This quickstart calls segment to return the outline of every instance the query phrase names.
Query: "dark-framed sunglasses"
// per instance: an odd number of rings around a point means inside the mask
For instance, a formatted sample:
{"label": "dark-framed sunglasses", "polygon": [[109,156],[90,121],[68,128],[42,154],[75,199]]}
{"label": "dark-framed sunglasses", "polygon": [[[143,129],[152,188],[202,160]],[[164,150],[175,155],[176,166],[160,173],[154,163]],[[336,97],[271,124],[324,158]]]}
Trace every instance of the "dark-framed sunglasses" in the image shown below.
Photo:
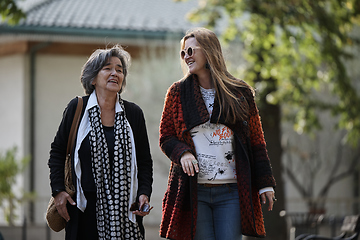
{"label": "dark-framed sunglasses", "polygon": [[189,47],[185,49],[180,51],[181,60],[182,59],[184,59],[186,54],[190,57],[192,57],[194,55],[195,49],[202,49],[199,47],[190,47],[192,46]]}

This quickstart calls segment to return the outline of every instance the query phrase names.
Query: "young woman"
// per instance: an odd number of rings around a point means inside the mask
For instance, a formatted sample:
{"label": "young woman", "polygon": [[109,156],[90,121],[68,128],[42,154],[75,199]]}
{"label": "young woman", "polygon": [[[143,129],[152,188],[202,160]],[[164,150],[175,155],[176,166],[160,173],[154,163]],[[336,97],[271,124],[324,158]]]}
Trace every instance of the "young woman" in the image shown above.
{"label": "young woman", "polygon": [[181,41],[181,63],[186,69],[184,78],[172,85],[167,92],[160,125],[160,146],[162,150],[171,160],[171,164],[168,185],[163,202],[163,212],[160,233],[162,237],[171,239],[222,240],[241,240],[243,235],[256,236],[260,237],[265,235],[261,204],[268,200],[269,204],[268,210],[272,210],[273,204],[275,200],[273,188],[275,184],[267,151],[259,115],[254,99],[254,93],[252,89],[247,83],[232,76],[227,70],[219,41],[216,35],[210,30],[203,28],[199,28],[188,31]]}

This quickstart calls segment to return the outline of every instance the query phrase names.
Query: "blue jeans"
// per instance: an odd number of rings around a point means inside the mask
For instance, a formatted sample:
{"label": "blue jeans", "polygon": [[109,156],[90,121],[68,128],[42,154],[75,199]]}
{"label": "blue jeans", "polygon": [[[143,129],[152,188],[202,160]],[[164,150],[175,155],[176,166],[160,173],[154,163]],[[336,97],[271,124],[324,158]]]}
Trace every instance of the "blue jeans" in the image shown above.
{"label": "blue jeans", "polygon": [[241,227],[241,221],[239,199],[237,183],[213,187],[206,187],[198,183],[198,212],[196,228],[195,240],[242,240]]}

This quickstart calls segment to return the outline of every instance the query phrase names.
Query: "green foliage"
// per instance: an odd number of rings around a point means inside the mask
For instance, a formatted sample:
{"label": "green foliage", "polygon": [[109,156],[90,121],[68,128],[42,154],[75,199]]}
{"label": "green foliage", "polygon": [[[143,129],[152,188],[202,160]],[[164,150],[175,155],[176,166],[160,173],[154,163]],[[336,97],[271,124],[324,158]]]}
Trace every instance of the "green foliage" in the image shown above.
{"label": "green foliage", "polygon": [[[300,132],[307,131],[321,127],[317,112],[321,110],[330,110],[335,115],[340,116],[337,127],[346,129],[348,133],[347,138],[351,143],[355,144],[359,141],[360,123],[360,99],[354,86],[354,81],[349,76],[345,63],[353,60],[353,53],[360,47],[358,36],[353,36],[354,30],[360,26],[360,0],[319,0],[313,1],[299,0],[210,0],[208,1],[201,1],[200,8],[190,14],[190,20],[205,22],[209,28],[213,28],[221,17],[225,16],[228,20],[228,25],[222,36],[226,41],[239,40],[243,45],[243,55],[247,63],[245,71],[242,75],[245,79],[254,85],[258,92],[261,107],[261,100],[271,104],[287,103],[291,109],[285,117],[292,120],[296,129]],[[324,98],[318,96],[331,94],[332,98]]]}
{"label": "green foliage", "polygon": [[17,175],[24,171],[24,169],[28,163],[30,159],[29,157],[25,157],[21,159],[16,159],[16,155],[17,149],[15,146],[14,148],[7,150],[5,154],[0,153],[0,207],[4,210],[6,220],[12,225],[16,217],[14,213],[15,207],[16,209],[16,204],[31,198],[35,195],[32,193],[22,193],[22,197],[18,197],[13,191],[13,187],[16,183],[16,179]]}
{"label": "green foliage", "polygon": [[13,25],[17,24],[21,19],[26,17],[22,10],[17,6],[14,0],[1,0],[0,3],[0,13],[2,20],[3,21]]}

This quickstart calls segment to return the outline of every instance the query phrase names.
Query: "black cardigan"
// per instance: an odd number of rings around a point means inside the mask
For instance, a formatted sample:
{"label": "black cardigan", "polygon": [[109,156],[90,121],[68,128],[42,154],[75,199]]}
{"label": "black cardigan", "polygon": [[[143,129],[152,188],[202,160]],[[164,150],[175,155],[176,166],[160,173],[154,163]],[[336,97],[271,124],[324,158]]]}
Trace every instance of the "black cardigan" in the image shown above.
{"label": "black cardigan", "polygon": [[[124,100],[124,105],[127,118],[131,126],[133,132],[135,143],[138,174],[138,188],[137,197],[143,194],[147,195],[150,198],[152,192],[153,172],[153,165],[151,156],[144,115],[140,107],[134,103]],[[50,170],[50,185],[53,193],[60,190],[64,190],[64,169],[67,143],[73,118],[74,117],[77,105],[77,98],[73,98],[69,103],[64,111],[62,120],[60,124],[54,140],[51,145],[50,156],[48,163]],[[71,219],[66,227],[66,239],[76,239],[77,231],[77,208],[68,204],[68,209]],[[90,96],[83,96],[83,103],[84,101],[81,117],[83,116],[89,97]],[[74,160],[72,155],[72,173],[74,186],[76,186],[76,176],[74,170]],[[136,215],[141,230],[143,233],[142,218]]]}

